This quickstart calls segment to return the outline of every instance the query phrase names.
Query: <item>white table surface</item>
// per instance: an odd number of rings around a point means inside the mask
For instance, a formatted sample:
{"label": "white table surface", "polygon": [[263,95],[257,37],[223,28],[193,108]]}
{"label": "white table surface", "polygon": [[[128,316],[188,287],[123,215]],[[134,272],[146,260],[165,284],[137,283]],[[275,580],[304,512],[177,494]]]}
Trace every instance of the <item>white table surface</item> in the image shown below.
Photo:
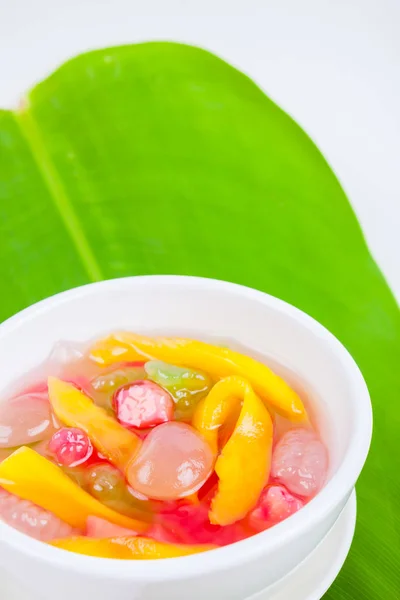
{"label": "white table surface", "polygon": [[316,142],[338,175],[358,215],[371,249],[399,300],[400,297],[400,0],[45,0],[0,0],[0,107],[12,107],[25,90],[70,56],[91,48],[152,39],[168,39],[197,44],[210,49],[248,73],[261,87],[299,122]]}

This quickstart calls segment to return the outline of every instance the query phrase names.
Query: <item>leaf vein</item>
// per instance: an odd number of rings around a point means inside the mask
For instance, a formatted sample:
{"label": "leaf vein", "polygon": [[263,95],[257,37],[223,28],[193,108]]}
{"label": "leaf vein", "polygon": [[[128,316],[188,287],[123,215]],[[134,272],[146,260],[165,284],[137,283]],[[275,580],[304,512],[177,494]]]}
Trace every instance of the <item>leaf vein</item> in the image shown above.
{"label": "leaf vein", "polygon": [[34,160],[41,174],[68,233],[73,243],[92,282],[99,281],[105,279],[100,266],[87,238],[77,215],[43,141],[39,130],[28,108],[14,113],[16,121],[31,151]]}

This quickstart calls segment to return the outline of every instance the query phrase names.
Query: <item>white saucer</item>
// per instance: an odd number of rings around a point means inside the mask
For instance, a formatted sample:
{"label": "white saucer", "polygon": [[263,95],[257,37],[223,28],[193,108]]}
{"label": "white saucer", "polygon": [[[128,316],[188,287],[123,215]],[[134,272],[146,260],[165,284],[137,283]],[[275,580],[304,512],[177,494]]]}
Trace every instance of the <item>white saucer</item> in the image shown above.
{"label": "white saucer", "polygon": [[311,554],[287,576],[269,588],[252,596],[247,600],[320,600],[336,578],[346,559],[353,539],[356,522],[356,495],[354,491],[337,521],[329,533]]}
{"label": "white saucer", "polygon": [[[287,576],[271,587],[253,596],[247,600],[307,600],[320,600],[337,576],[348,554],[354,534],[356,519],[356,496],[354,491],[341,515],[332,529],[309,557]],[[24,587],[22,583],[11,580],[9,576],[0,571],[0,599],[5,600],[33,600],[31,593]]]}

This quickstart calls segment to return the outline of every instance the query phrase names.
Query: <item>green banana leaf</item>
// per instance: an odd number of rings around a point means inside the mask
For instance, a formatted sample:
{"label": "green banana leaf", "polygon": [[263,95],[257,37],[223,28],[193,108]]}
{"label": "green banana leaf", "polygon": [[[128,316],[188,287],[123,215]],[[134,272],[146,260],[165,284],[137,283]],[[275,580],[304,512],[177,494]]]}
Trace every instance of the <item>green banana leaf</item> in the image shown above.
{"label": "green banana leaf", "polygon": [[400,429],[400,314],[396,302],[369,252],[355,216],[334,174],[308,136],[246,76],[209,53],[192,47],[166,43],[150,43],[96,51],[71,60],[29,93],[16,112],[0,111],[0,314],[1,320],[43,297],[90,281],[137,274],[173,273],[213,277],[245,284],[287,300],[318,319],[344,343],[359,364],[371,392],[375,416],[375,431],[370,456],[358,485],[359,516],[354,544],[345,567],[326,597],[332,600],[396,600],[400,593],[400,477],[399,433]]}

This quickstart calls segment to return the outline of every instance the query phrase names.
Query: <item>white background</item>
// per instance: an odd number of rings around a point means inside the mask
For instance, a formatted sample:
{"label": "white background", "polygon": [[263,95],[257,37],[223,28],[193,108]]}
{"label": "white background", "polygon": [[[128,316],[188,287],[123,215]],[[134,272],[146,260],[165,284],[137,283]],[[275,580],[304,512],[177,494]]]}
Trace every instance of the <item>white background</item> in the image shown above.
{"label": "white background", "polygon": [[73,54],[96,47],[154,39],[167,39],[197,44],[213,51],[248,73],[276,101],[302,125],[318,145],[339,177],[359,217],[371,249],[396,295],[400,300],[400,0],[142,0],[0,0],[0,107],[12,107],[27,88]]}

